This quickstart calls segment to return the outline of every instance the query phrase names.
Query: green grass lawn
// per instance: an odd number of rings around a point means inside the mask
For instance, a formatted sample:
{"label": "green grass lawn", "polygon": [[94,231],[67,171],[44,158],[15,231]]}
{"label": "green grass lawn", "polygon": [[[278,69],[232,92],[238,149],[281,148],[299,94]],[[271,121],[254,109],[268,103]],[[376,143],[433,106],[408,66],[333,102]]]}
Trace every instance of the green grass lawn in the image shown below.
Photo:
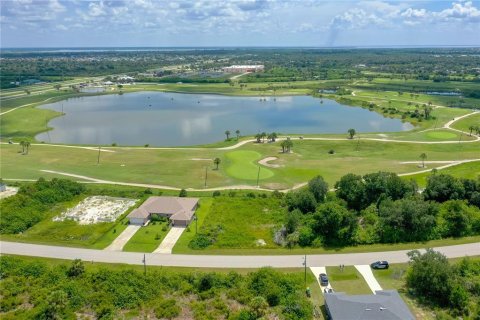
{"label": "green grass lawn", "polygon": [[244,150],[239,150],[226,153],[226,162],[225,164],[226,168],[226,172],[231,176],[238,179],[243,180],[256,180],[258,176],[260,180],[272,177],[274,174],[272,171],[264,167],[260,167],[256,162],[261,159],[262,155],[256,151]]}
{"label": "green grass lawn", "polygon": [[[418,144],[385,142],[361,140],[319,141],[294,139],[293,154],[280,154],[280,142],[265,144],[248,143],[233,151],[211,149],[170,149],[138,148],[103,148],[114,152],[102,152],[100,156],[100,165],[97,165],[97,150],[45,145],[31,145],[28,155],[22,155],[20,146],[1,144],[2,159],[0,166],[2,178],[19,179],[37,179],[43,176],[54,177],[63,175],[42,172],[41,170],[51,170],[112,181],[161,185],[182,188],[204,188],[206,166],[208,171],[207,187],[215,187],[238,185],[256,186],[256,178],[258,171],[257,160],[273,155],[278,157],[275,163],[281,166],[277,168],[266,168],[261,165],[259,186],[271,189],[283,189],[307,181],[317,175],[322,175],[331,186],[342,176],[351,172],[354,165],[356,174],[364,174],[380,170],[402,173],[421,171],[415,163],[401,163],[407,161],[419,161],[419,154],[426,153],[429,160],[457,160],[478,158],[479,142],[442,144]],[[218,157],[222,160],[219,170],[214,170],[213,162],[191,160],[197,158],[206,158],[211,159]],[[336,154],[329,154],[329,150],[334,150]],[[434,167],[440,165],[428,165]]]}
{"label": "green grass lawn", "polygon": [[350,295],[359,294],[370,294],[372,293],[368,285],[360,273],[356,269],[354,266],[347,266],[342,270],[338,267],[326,267],[327,274],[331,285],[335,292],[343,292]]}
{"label": "green grass lawn", "polygon": [[[459,178],[464,178],[475,179],[480,177],[480,161],[475,162],[466,163],[444,169],[441,170],[442,173],[449,174]],[[425,187],[427,182],[427,178],[432,174],[429,171],[428,173],[424,173],[403,177],[406,179],[411,179],[415,180],[420,187]]]}
{"label": "green grass lawn", "polygon": [[144,227],[141,227],[128,242],[124,245],[123,251],[136,252],[146,252],[144,253],[152,252],[158,247],[163,239],[164,239],[170,228],[168,222],[156,222],[155,224],[151,223]]}
{"label": "green grass lawn", "polygon": [[459,120],[452,125],[453,128],[467,132],[470,132],[470,126],[480,126],[480,113],[478,113]]}
{"label": "green grass lawn", "polygon": [[172,250],[173,253],[183,253],[189,251],[188,245],[195,235],[196,229],[200,230],[210,212],[213,203],[216,198],[201,198],[199,204],[199,206],[194,214],[197,216],[197,220],[192,222],[186,230],[184,231]]}
{"label": "green grass lawn", "polygon": [[283,219],[283,213],[280,207],[280,200],[273,198],[226,197],[215,197],[207,217],[199,229],[200,233],[210,230],[220,228],[221,230],[218,234],[216,240],[209,248],[213,249],[230,248],[257,248],[256,241],[262,239],[267,243],[263,248],[276,248],[277,246],[273,241],[273,229],[281,223]]}

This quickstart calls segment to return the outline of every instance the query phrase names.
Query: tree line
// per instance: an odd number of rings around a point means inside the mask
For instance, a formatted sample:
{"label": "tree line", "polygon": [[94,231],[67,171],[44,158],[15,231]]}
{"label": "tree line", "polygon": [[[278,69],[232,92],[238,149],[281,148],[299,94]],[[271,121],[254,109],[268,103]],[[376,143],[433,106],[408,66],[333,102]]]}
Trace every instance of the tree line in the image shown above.
{"label": "tree line", "polygon": [[320,175],[310,181],[305,189],[288,193],[283,200],[287,211],[284,224],[276,233],[275,239],[278,244],[289,246],[339,246],[380,243],[393,243],[417,241],[424,241],[449,237],[460,237],[480,234],[480,181],[471,179],[458,179],[450,175],[434,173],[428,179],[426,189],[420,194],[416,183],[403,180],[394,173],[379,172],[363,175],[347,174],[336,183],[334,192],[329,192],[329,186]]}

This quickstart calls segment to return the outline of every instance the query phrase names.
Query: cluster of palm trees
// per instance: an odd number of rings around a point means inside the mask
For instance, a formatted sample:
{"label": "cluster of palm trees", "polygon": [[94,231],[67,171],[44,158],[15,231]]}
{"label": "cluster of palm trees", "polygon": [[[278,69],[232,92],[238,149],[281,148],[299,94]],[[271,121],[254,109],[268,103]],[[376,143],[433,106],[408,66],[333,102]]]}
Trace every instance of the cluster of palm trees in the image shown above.
{"label": "cluster of palm trees", "polygon": [[[228,130],[227,129],[224,133],[226,136],[226,140],[229,140],[230,138],[230,134],[232,133]],[[237,129],[235,132],[237,141],[239,140],[240,134],[240,130]]]}
{"label": "cluster of palm trees", "polygon": [[22,148],[22,154],[28,154],[29,148],[31,144],[30,142],[26,141],[22,141],[24,140],[20,141],[20,143],[19,143]]}
{"label": "cluster of palm trees", "polygon": [[290,153],[293,146],[293,142],[291,141],[290,137],[287,137],[287,139],[282,141],[280,145],[281,145],[282,149],[282,153]]}
{"label": "cluster of palm trees", "polygon": [[474,130],[476,135],[480,135],[480,126],[471,125],[469,126],[470,136],[472,136],[472,133]]}
{"label": "cluster of palm trees", "polygon": [[278,137],[278,133],[274,132],[268,134],[265,132],[261,132],[263,133],[258,133],[253,137],[255,138],[257,143],[265,142],[265,138],[266,139],[270,142],[275,142]]}

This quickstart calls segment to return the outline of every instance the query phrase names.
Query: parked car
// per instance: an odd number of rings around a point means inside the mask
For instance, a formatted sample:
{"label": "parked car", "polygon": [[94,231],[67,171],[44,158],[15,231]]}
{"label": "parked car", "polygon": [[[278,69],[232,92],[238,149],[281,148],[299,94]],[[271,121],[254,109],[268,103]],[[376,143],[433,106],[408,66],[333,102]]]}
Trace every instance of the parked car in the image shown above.
{"label": "parked car", "polygon": [[325,288],[324,291],[324,293],[334,293],[334,290],[331,288]]}
{"label": "parked car", "polygon": [[328,277],[325,273],[321,273],[319,276],[319,278],[321,286],[327,286],[329,282],[328,281]]}
{"label": "parked car", "polygon": [[374,262],[370,265],[372,269],[388,269],[389,267],[389,263],[386,261],[378,261]]}

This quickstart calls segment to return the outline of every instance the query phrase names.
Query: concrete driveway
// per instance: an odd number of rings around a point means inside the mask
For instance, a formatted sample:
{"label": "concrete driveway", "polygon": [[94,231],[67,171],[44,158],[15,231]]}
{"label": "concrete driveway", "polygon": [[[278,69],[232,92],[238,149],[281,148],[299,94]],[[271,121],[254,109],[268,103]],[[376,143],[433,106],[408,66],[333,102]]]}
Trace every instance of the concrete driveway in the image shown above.
{"label": "concrete driveway", "polygon": [[111,251],[122,251],[122,250],[124,246],[133,236],[141,227],[142,226],[136,225],[129,225],[109,246],[104,249],[104,250]]}
{"label": "concrete driveway", "polygon": [[370,266],[368,265],[355,265],[355,267],[361,274],[374,294],[378,290],[383,290],[382,288],[374,276]]}
{"label": "concrete driveway", "polygon": [[177,227],[173,226],[170,230],[159,246],[153,253],[170,254],[172,253],[172,250],[174,246],[186,228],[184,227]]}
{"label": "concrete driveway", "polygon": [[330,288],[330,289],[332,288],[330,282],[330,280],[327,286],[322,286],[320,282],[319,276],[322,272],[323,273],[327,274],[326,269],[325,267],[310,267],[310,269],[315,276],[316,279],[321,289],[323,295],[325,289]]}

